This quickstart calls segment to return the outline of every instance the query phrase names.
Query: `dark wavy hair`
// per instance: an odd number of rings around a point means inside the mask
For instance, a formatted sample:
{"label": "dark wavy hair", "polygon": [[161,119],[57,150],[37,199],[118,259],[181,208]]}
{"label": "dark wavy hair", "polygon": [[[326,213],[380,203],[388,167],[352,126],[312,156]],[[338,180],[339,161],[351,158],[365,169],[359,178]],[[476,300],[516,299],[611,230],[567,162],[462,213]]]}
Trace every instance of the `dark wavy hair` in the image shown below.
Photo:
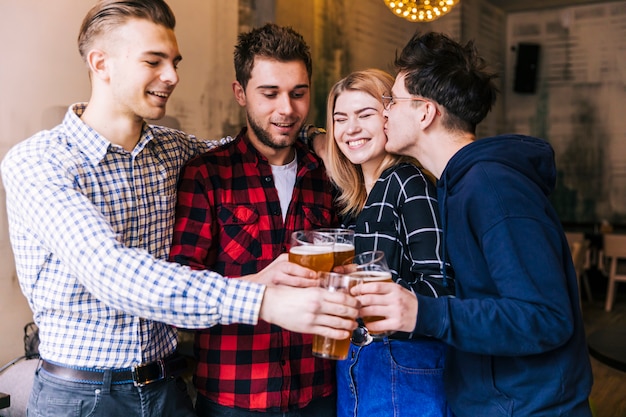
{"label": "dark wavy hair", "polygon": [[306,43],[301,35],[290,27],[279,26],[273,23],[269,23],[261,27],[256,28],[248,32],[240,34],[234,52],[234,63],[236,78],[243,88],[245,89],[250,78],[256,56],[273,59],[282,62],[301,61],[305,64],[310,82],[312,74],[312,60],[309,47]]}
{"label": "dark wavy hair", "polygon": [[446,129],[459,130],[475,133],[476,125],[484,119],[496,101],[498,90],[493,80],[497,78],[497,74],[489,70],[484,59],[478,55],[474,42],[470,41],[463,45],[440,33],[430,32],[425,34],[415,33],[394,61],[398,71],[405,74],[405,87],[410,94],[420,96],[434,101],[445,108],[447,112],[442,121]]}

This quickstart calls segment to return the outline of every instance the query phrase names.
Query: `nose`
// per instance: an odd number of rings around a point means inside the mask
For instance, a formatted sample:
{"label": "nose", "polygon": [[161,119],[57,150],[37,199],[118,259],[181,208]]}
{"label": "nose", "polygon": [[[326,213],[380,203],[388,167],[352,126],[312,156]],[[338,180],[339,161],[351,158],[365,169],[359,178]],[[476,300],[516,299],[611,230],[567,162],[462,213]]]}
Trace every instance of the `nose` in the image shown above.
{"label": "nose", "polygon": [[353,133],[357,132],[361,130],[360,125],[358,118],[359,117],[350,117],[348,121],[347,130],[348,133]]}
{"label": "nose", "polygon": [[288,94],[280,94],[277,98],[277,107],[280,114],[291,114],[293,111],[293,107],[290,95]]}
{"label": "nose", "polygon": [[162,81],[170,85],[175,86],[179,81],[179,75],[178,75],[176,67],[172,64],[173,65],[168,65],[164,66],[163,70],[160,77]]}

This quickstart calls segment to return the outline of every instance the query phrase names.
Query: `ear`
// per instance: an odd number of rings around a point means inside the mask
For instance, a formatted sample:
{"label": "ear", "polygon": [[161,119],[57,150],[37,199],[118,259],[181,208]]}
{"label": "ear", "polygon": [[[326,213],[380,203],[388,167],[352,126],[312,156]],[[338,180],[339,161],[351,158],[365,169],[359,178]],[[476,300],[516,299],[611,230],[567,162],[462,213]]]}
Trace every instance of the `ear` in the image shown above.
{"label": "ear", "polygon": [[246,105],[246,96],[245,91],[241,84],[237,81],[233,81],[232,86],[233,92],[236,100],[241,107],[245,107]]}
{"label": "ear", "polygon": [[420,119],[419,123],[424,130],[431,126],[435,121],[438,114],[440,116],[439,112],[437,108],[433,103],[429,102],[425,102],[420,108]]}
{"label": "ear", "polygon": [[108,80],[109,76],[107,62],[107,54],[103,51],[98,49],[94,49],[88,52],[86,60],[89,68],[94,77],[104,80]]}

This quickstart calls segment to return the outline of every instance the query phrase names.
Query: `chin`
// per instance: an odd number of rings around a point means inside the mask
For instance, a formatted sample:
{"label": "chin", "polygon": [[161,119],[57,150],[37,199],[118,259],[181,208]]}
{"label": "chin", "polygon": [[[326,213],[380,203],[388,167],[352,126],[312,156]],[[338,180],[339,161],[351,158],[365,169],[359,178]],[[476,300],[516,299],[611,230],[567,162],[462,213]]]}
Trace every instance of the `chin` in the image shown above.
{"label": "chin", "polygon": [[141,116],[145,119],[150,120],[158,120],[164,117],[166,113],[164,109],[162,111],[154,112],[156,111],[149,112],[145,112],[145,114]]}
{"label": "chin", "polygon": [[394,147],[389,144],[389,142],[388,141],[385,145],[385,151],[389,153],[393,153],[397,154],[398,152]]}

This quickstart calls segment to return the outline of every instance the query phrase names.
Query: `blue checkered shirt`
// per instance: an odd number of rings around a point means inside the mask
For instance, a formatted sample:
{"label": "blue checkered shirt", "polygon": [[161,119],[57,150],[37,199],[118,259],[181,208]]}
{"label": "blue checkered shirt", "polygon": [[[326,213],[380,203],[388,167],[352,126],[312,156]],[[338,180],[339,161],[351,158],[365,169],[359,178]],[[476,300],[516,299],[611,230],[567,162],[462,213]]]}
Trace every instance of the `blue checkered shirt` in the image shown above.
{"label": "blue checkered shirt", "polygon": [[86,104],[76,104],[69,109],[62,123],[52,130],[40,132],[12,148],[2,162],[2,176],[6,192],[10,236],[20,283],[40,330],[40,353],[44,359],[71,366],[106,368],[123,368],[164,358],[175,350],[177,334],[174,326],[189,328],[205,328],[216,324],[256,324],[265,286],[240,280],[226,279],[211,271],[196,271],[166,261],[172,237],[177,183],[181,168],[190,157],[216,146],[221,142],[204,142],[176,130],[145,124],[138,143],[131,153],[111,143],[80,120]]}

